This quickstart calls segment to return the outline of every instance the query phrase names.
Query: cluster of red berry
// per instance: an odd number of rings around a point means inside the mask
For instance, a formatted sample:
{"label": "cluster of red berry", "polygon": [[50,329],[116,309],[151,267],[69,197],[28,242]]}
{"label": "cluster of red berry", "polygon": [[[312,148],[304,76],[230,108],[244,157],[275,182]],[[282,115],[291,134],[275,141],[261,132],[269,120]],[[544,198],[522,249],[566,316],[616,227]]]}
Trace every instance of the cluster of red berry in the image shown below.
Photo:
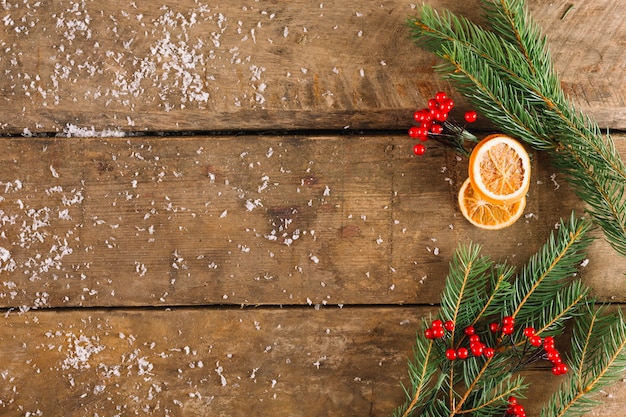
{"label": "cluster of red berry", "polygon": [[547,336],[543,339],[539,336],[535,334],[535,329],[531,327],[524,328],[524,335],[527,337],[530,344],[535,347],[539,347],[543,345],[544,357],[553,364],[552,373],[555,375],[562,375],[567,373],[568,369],[567,365],[563,362],[559,352],[555,347],[555,342],[553,336]]}
{"label": "cluster of red berry", "polygon": [[[489,324],[489,332],[494,333],[495,339],[487,335],[486,339],[497,340],[498,345],[494,348],[483,343],[475,327],[470,325],[463,329],[463,333],[469,342],[469,348],[461,346],[454,348],[449,346],[445,351],[445,357],[451,361],[468,359],[470,356],[490,358],[494,356],[497,350],[505,349],[502,343],[512,343],[512,348],[519,360],[518,364],[512,367],[519,369],[519,365],[524,365],[540,359],[546,359],[552,362],[553,366],[552,371],[554,375],[561,375],[567,373],[567,366],[562,360],[559,352],[555,347],[555,341],[552,336],[540,337],[534,327],[525,327],[522,332],[527,341],[520,343],[515,341],[513,335],[516,330],[514,317],[505,315],[500,322],[493,322]],[[448,339],[455,329],[455,323],[451,320],[443,321],[436,318],[424,332],[424,336],[428,339],[437,341],[442,353],[445,346],[438,341],[442,339]],[[510,396],[504,417],[525,417],[526,413],[523,407],[514,396]],[[519,349],[520,344],[524,346],[522,350]]]}
{"label": "cluster of red berry", "polygon": [[442,339],[445,335],[445,331],[451,332],[454,330],[455,326],[454,322],[450,320],[446,321],[445,323],[438,319],[432,322],[430,327],[425,330],[425,337],[428,339]]}
{"label": "cluster of red berry", "polygon": [[480,336],[476,334],[475,328],[473,326],[469,326],[464,329],[464,333],[469,339],[469,350],[464,347],[459,347],[456,349],[450,348],[446,350],[446,358],[450,360],[461,359],[466,359],[469,355],[470,351],[474,357],[484,356],[488,358],[495,356],[495,349],[486,345],[486,344],[481,341]]}
{"label": "cluster of red berry", "polygon": [[[494,356],[495,352],[494,348],[489,347],[481,341],[480,336],[476,334],[475,328],[473,326],[469,326],[464,329],[464,333],[469,337],[470,345],[469,349],[464,347],[450,348],[446,350],[446,358],[450,360],[461,359],[465,359],[469,357],[470,353],[475,357],[484,356],[488,358]],[[454,330],[455,326],[454,322],[449,320],[444,323],[440,320],[437,319],[432,322],[430,327],[425,330],[425,337],[428,339],[440,339],[444,337],[446,333],[446,331],[451,332]]]}
{"label": "cluster of red berry", "polygon": [[500,332],[505,335],[509,335],[513,334],[515,321],[512,316],[506,316],[502,319],[502,323],[493,322],[489,324],[489,328],[492,333]]}
{"label": "cluster of red berry", "polygon": [[[464,129],[447,122],[449,118],[449,114],[454,106],[454,101],[448,97],[445,92],[437,92],[433,98],[429,100],[426,108],[414,112],[413,118],[419,125],[410,127],[408,134],[410,138],[425,141],[432,137],[436,139],[450,136],[456,139],[460,132]],[[477,115],[476,111],[470,110],[465,113],[464,118],[467,123],[472,123],[476,121]],[[416,155],[424,155],[426,148],[422,143],[418,143],[414,146],[413,150]]]}
{"label": "cluster of red berry", "polygon": [[520,404],[518,402],[517,398],[511,395],[508,399],[508,407],[505,415],[510,416],[522,417],[526,417],[526,413],[524,407]]}
{"label": "cluster of red berry", "polygon": [[[526,327],[523,332],[530,346],[537,348],[543,346],[542,356],[552,362],[553,366],[552,371],[554,375],[561,375],[567,373],[568,369],[566,364],[562,360],[559,352],[555,347],[554,337],[550,336],[543,338],[536,334],[536,330],[532,327]],[[448,360],[465,359],[471,355],[475,357],[483,356],[489,358],[494,357],[496,350],[492,347],[488,346],[483,342],[473,326],[468,326],[463,331],[469,340],[469,349],[465,347],[449,348],[445,350],[445,355]],[[446,332],[451,333],[455,328],[455,324],[452,320],[444,321],[437,319],[432,321],[431,326],[425,330],[424,334],[426,338],[431,340],[442,339],[446,336]],[[501,323],[495,322],[490,323],[489,330],[493,333],[500,333],[503,335],[512,335],[515,330],[515,319],[511,316],[507,316],[502,319]],[[524,353],[528,353],[525,348]]]}

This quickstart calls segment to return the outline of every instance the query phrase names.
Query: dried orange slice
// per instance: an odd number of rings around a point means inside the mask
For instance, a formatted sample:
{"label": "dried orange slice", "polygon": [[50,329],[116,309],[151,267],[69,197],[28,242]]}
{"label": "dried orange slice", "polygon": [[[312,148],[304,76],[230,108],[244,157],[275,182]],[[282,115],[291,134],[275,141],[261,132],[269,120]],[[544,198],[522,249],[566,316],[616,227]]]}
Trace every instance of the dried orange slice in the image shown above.
{"label": "dried orange slice", "polygon": [[521,200],[526,194],[529,188],[530,182],[531,167],[529,155],[521,144],[513,138],[501,134],[489,135],[475,146],[470,156],[469,163],[469,177],[474,190],[485,200],[495,204],[500,203],[511,203]]}
{"label": "dried orange slice", "polygon": [[498,230],[509,226],[519,219],[523,212],[526,204],[526,198],[523,194],[521,199],[512,203],[500,203],[494,204],[484,199],[480,194],[476,193],[471,183],[469,177],[464,183],[461,188],[458,195],[458,200],[461,212],[466,219],[474,225],[480,228],[492,230]]}

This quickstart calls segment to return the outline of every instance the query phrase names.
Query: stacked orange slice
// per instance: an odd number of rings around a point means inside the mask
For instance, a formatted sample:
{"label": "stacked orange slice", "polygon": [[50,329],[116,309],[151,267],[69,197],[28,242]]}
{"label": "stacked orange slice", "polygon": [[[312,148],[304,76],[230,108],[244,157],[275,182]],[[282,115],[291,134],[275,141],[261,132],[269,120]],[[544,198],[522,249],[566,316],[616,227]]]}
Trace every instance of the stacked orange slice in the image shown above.
{"label": "stacked orange slice", "polygon": [[460,209],[465,218],[477,227],[493,230],[501,229],[510,226],[522,215],[526,204],[526,194],[529,188],[531,168],[529,155],[521,144],[513,138],[500,134],[486,136],[473,150],[469,160],[469,177],[460,189],[458,198]]}

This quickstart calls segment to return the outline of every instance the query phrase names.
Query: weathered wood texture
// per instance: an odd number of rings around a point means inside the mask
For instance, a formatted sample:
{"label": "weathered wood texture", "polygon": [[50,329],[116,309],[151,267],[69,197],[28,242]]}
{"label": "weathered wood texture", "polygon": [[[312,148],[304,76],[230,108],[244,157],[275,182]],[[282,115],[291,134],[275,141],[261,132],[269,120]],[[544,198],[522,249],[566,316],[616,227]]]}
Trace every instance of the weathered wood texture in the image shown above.
{"label": "weathered wood texture", "polygon": [[[213,130],[322,128],[402,128],[414,110],[443,85],[431,68],[438,61],[409,42],[404,20],[417,9],[413,1],[329,1],[229,2],[167,1],[161,6],[147,0],[29,2],[20,0],[3,0],[0,31],[0,101],[3,111],[0,133],[103,131],[108,135],[120,130]],[[578,1],[570,11],[570,1],[529,1],[534,16],[547,35],[565,89],[580,108],[596,118],[605,127],[626,129],[626,85],[623,52],[626,38],[624,14],[626,0]],[[433,0],[428,3],[475,18],[481,13],[477,1]]]}
{"label": "weathered wood texture", "polygon": [[[459,242],[482,243],[486,254],[520,266],[541,246],[559,219],[575,209],[582,215],[582,204],[568,189],[566,182],[537,154],[525,217],[509,229],[487,233],[472,226],[459,214],[456,198],[458,188],[466,177],[467,161],[435,146],[423,157],[412,157],[410,140],[398,136],[297,137],[233,137],[72,139],[3,139],[0,172],[1,262],[0,306],[17,307],[243,304],[371,304],[432,303],[439,299],[451,254]],[[623,275],[626,263],[601,240],[593,244],[583,276],[602,300],[626,301]],[[624,140],[618,140],[619,147],[624,150]]]}
{"label": "weathered wood texture", "polygon": [[[452,253],[459,242],[483,243],[484,253],[520,266],[541,246],[559,218],[584,208],[543,155],[534,155],[532,184],[524,218],[506,231],[486,233],[467,224],[456,207],[456,193],[466,174],[466,161],[434,145],[422,159],[411,155],[412,142],[400,135],[320,136],[321,129],[403,129],[410,125],[412,112],[437,90],[449,89],[431,69],[438,61],[409,42],[403,22],[417,7],[409,1],[275,1],[271,2],[129,1],[53,1],[7,0],[0,2],[0,136],[0,163],[0,309],[0,414],[14,416],[193,415],[386,416],[404,399],[399,380],[406,382],[406,364],[420,320],[438,302]],[[611,129],[626,129],[625,0],[533,1],[528,4],[547,37],[564,88],[580,108]],[[600,238],[592,246],[581,276],[601,301],[626,302],[625,262]],[[560,381],[542,367],[528,371],[532,384],[526,407],[532,416]],[[626,404],[626,391],[623,380],[601,394],[602,405],[589,416],[622,415]],[[263,130],[273,135],[171,136],[124,137],[124,132],[194,132]],[[433,0],[428,3],[476,18],[478,2]],[[318,130],[314,135],[276,135],[288,129]],[[626,135],[615,135],[621,152],[626,152]]]}
{"label": "weathered wood texture", "polygon": [[[0,414],[15,416],[112,416],[141,415],[164,416],[324,416],[387,415],[404,400],[400,381],[407,383],[406,363],[421,316],[428,314],[427,308],[381,308],[363,309],[328,307],[317,311],[313,309],[273,309],[140,311],[136,310],[82,311],[13,313],[1,319],[0,348]],[[551,375],[549,368],[540,366],[527,374],[533,382],[524,403],[530,415],[538,415],[538,410],[561,380]],[[626,399],[626,388],[623,381],[600,394],[603,406],[588,416],[620,416]]]}

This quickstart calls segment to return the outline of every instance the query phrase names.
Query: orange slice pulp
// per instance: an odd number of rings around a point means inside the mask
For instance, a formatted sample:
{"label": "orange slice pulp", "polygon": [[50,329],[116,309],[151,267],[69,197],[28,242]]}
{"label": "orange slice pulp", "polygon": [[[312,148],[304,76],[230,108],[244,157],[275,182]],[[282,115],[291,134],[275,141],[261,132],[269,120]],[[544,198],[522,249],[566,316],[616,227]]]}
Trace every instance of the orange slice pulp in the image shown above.
{"label": "orange slice pulp", "polygon": [[511,204],[524,198],[529,188],[531,171],[529,155],[521,144],[513,138],[500,134],[494,134],[487,137],[477,144],[470,155],[469,164],[469,178],[474,190],[482,199],[495,204]]}

